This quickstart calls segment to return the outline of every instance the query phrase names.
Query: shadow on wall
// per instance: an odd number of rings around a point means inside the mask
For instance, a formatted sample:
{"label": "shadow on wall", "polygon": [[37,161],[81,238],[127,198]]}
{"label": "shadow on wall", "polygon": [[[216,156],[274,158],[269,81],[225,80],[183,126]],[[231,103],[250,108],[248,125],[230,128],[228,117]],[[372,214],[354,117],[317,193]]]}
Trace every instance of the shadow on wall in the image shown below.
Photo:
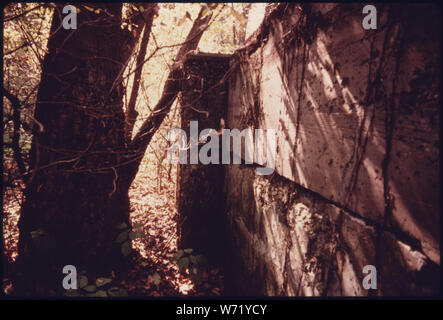
{"label": "shadow on wall", "polygon": [[[280,63],[276,64],[281,81],[283,104],[287,117],[281,116],[279,122],[285,135],[282,142],[288,144],[292,154],[288,174],[284,162],[280,171],[284,175],[373,221],[387,228],[398,229],[420,240],[425,251],[433,261],[438,262],[439,249],[438,188],[438,124],[439,88],[438,69],[439,60],[434,51],[439,50],[438,24],[439,18],[432,6],[391,6],[380,7],[379,30],[367,32],[361,26],[360,6],[340,5],[328,12],[325,19],[320,10],[299,19],[294,31],[294,37],[284,39],[278,31],[273,33],[273,43],[263,49],[265,62],[267,47],[274,46],[280,58]],[[419,102],[420,92],[427,92],[427,96]],[[302,28],[312,29],[300,34]],[[266,98],[262,108],[266,110]],[[262,88],[264,97],[267,90]],[[287,30],[282,24],[283,33]]]}
{"label": "shadow on wall", "polygon": [[[332,243],[320,256],[328,261],[316,262],[315,280],[323,277],[324,289],[316,290],[288,286],[288,273],[298,279],[303,277],[305,265],[290,257],[298,251],[303,262],[313,250],[312,234],[303,246],[292,242],[294,238],[304,238],[302,230],[307,222],[299,221],[292,228],[284,218],[279,225],[278,217],[301,211],[290,206],[277,209],[270,199],[263,199],[255,184],[260,178],[253,176],[243,178],[237,201],[245,201],[245,205],[237,206],[228,195],[228,209],[234,233],[245,235],[241,250],[246,250],[246,273],[262,275],[272,273],[277,284],[264,289],[265,294],[330,294],[367,295],[354,285],[361,282],[363,265],[377,265],[382,290],[375,294],[431,294],[436,291],[439,259],[438,157],[439,75],[439,12],[431,5],[378,5],[378,29],[366,31],[361,27],[362,5],[306,4],[300,7],[285,3],[282,15],[269,18],[270,30],[267,42],[251,55],[249,61],[231,85],[231,99],[228,115],[230,127],[238,127],[255,109],[254,120],[246,124],[277,130],[276,172],[287,179],[286,184],[296,183],[314,194],[305,198],[312,223],[320,202],[329,208],[319,213],[330,220],[331,227],[316,229],[315,237],[324,236],[323,244]],[[284,244],[293,249],[286,252],[275,250],[275,255],[265,252]],[[231,176],[236,169],[229,169],[227,174],[231,186],[239,181]],[[332,290],[333,281],[342,283]],[[260,102],[251,101],[258,93]],[[266,190],[274,190],[271,182]],[[346,210],[345,215],[337,206]],[[261,223],[263,230],[256,230]],[[348,279],[359,278],[357,282]]]}

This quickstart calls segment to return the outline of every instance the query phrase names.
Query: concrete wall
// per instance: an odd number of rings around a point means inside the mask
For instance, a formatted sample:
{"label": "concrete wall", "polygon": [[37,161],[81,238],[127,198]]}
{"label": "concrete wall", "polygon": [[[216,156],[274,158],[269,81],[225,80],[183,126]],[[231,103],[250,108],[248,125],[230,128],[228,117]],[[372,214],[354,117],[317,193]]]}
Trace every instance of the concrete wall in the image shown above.
{"label": "concrete wall", "polygon": [[[440,11],[432,5],[378,5],[378,30],[364,30],[361,25],[363,4],[317,4],[274,4],[267,8],[267,14],[261,26],[250,39],[249,47],[238,53],[231,63],[235,70],[230,79],[227,127],[275,129],[277,137],[276,169],[273,176],[257,176],[252,166],[226,165],[227,214],[237,258],[243,268],[238,277],[247,284],[244,293],[270,295],[411,295],[433,294],[439,291],[440,238],[439,191],[439,127]],[[362,288],[363,267],[368,264],[376,266],[378,273],[378,290],[368,290]]]}
{"label": "concrete wall", "polygon": [[[179,248],[193,248],[199,253],[203,253],[214,262],[219,262],[223,257],[218,253],[223,249],[225,232],[223,226],[225,222],[225,199],[223,191],[224,181],[224,167],[216,164],[191,164],[190,157],[191,150],[187,149],[185,153],[187,157],[187,164],[180,164],[178,168],[177,203],[179,214]],[[181,107],[180,111],[181,127],[185,132],[187,137],[187,145],[191,141],[190,121],[198,121],[198,132],[208,128],[220,130],[220,118],[226,118],[228,92],[227,81],[221,81],[229,67],[230,55],[204,54],[192,54],[187,57],[184,67],[184,79],[181,83]],[[199,152],[201,147],[194,142],[192,144]]]}

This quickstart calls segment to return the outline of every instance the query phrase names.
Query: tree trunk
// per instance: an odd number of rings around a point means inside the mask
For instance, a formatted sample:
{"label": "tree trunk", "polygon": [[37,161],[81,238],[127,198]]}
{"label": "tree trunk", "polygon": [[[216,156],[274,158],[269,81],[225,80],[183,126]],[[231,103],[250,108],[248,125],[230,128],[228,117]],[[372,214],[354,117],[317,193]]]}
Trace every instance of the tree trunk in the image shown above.
{"label": "tree trunk", "polygon": [[44,59],[41,82],[38,94],[35,117],[44,127],[43,133],[35,129],[31,153],[31,166],[19,223],[20,234],[18,266],[22,268],[23,275],[21,284],[25,294],[45,294],[62,291],[63,270],[64,265],[74,265],[77,269],[97,273],[113,270],[122,264],[123,260],[119,244],[113,243],[119,231],[115,225],[124,222],[129,225],[129,211],[128,186],[121,188],[119,172],[120,164],[125,162],[124,153],[124,115],[122,102],[123,88],[118,78],[134,47],[134,39],[130,32],[121,28],[121,3],[96,5],[88,4],[95,12],[83,9],[77,16],[77,30],[65,30],[61,25],[63,5],[58,5],[54,14],[48,46],[49,52]]}
{"label": "tree trunk", "polygon": [[[127,30],[121,28],[121,3],[92,5],[88,3],[89,11],[83,7],[77,17],[78,25],[76,30],[65,30],[61,25],[63,5],[58,5],[54,14],[48,46],[49,53],[45,56],[34,118],[45,128],[35,127],[31,153],[30,169],[19,224],[20,229],[18,267],[24,275],[15,281],[19,294],[45,295],[62,292],[63,266],[70,265],[98,276],[107,276],[110,270],[122,270],[126,263],[121,251],[121,245],[114,242],[121,231],[116,226],[125,222],[129,227],[129,203],[128,190],[138,170],[138,166],[153,135],[168,112],[179,91],[182,61],[187,52],[195,49],[212,16],[201,10],[185,42],[180,49],[174,66],[164,87],[163,95],[150,117],[145,122],[129,146],[125,146],[125,117],[122,100],[124,90],[121,80],[122,74],[141,32],[138,27],[134,36]],[[157,14],[154,5],[149,14]],[[142,25],[140,19],[135,18],[136,25]],[[147,21],[146,10],[142,17]]]}
{"label": "tree trunk", "polygon": [[145,22],[145,26],[143,29],[143,35],[141,40],[140,47],[137,57],[136,62],[136,68],[129,102],[127,108],[125,118],[126,118],[125,129],[125,138],[128,145],[132,138],[133,127],[134,127],[138,113],[136,110],[136,103],[138,95],[142,73],[144,61],[146,54],[152,26],[154,15],[150,15],[148,19],[147,18]]}

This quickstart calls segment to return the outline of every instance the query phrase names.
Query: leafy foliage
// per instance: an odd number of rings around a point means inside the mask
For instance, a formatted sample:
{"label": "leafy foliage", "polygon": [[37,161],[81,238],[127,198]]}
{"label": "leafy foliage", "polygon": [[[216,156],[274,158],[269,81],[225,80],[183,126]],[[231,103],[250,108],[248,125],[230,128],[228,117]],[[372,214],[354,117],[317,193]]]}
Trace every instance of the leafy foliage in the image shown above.
{"label": "leafy foliage", "polygon": [[[3,60],[3,87],[16,97],[23,104],[20,113],[20,135],[19,144],[25,164],[28,164],[31,145],[33,120],[32,121],[33,110],[35,106],[37,89],[40,81],[41,64],[46,51],[46,45],[49,32],[52,10],[52,4],[26,3],[10,3],[4,7],[5,18],[4,23]],[[17,183],[20,178],[13,155],[11,147],[13,131],[13,111],[9,100],[4,98],[3,118],[4,128],[4,166],[5,170],[3,180],[6,186]]]}
{"label": "leafy foliage", "polygon": [[133,229],[129,228],[127,224],[124,222],[120,223],[116,226],[117,229],[122,230],[118,235],[115,241],[115,242],[120,244],[121,242],[121,251],[124,256],[129,256],[132,250],[131,244],[131,240],[133,240],[144,237],[145,235],[144,231],[142,229],[142,225],[138,224],[134,224],[134,225]]}
{"label": "leafy foliage", "polygon": [[95,279],[95,282],[89,283],[88,277],[86,275],[86,271],[82,271],[78,277],[77,281],[78,289],[73,289],[65,290],[64,295],[68,297],[94,297],[98,298],[115,297],[124,297],[128,295],[126,290],[120,286],[113,284],[113,279],[105,277],[99,277]]}
{"label": "leafy foliage", "polygon": [[182,272],[188,272],[191,279],[195,284],[199,284],[202,282],[202,278],[203,272],[207,270],[208,264],[207,258],[203,255],[199,254],[195,255],[192,254],[194,250],[191,248],[183,249],[176,252],[171,259],[178,262],[179,270]]}

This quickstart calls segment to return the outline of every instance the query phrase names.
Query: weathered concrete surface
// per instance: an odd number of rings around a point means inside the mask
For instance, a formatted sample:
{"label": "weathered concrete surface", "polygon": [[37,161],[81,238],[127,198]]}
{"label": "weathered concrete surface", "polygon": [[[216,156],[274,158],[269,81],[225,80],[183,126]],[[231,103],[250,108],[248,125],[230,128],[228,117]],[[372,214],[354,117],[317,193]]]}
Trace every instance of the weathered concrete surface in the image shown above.
{"label": "weathered concrete surface", "polygon": [[[227,124],[229,128],[253,128],[276,129],[277,135],[276,173],[291,182],[318,194],[322,200],[306,197],[289,207],[283,205],[291,193],[271,184],[260,186],[267,178],[255,177],[250,168],[228,167],[226,175],[227,203],[231,229],[245,266],[244,275],[264,295],[365,295],[369,293],[361,287],[363,265],[374,264],[379,272],[379,295],[432,294],[438,290],[438,273],[433,271],[440,264],[439,165],[439,126],[440,11],[432,5],[378,5],[378,29],[366,31],[361,26],[363,4],[305,4],[300,7],[294,4],[275,5],[255,35],[259,41],[237,55],[237,70],[230,80]],[[314,269],[305,271],[307,264]],[[282,194],[270,196],[273,191]],[[339,212],[342,207],[347,213]]]}
{"label": "weathered concrete surface", "polygon": [[[398,240],[394,234],[385,231],[378,234],[375,226],[347,212],[340,212],[339,208],[322,197],[300,187],[285,178],[275,175],[270,177],[257,175],[254,167],[248,166],[232,165],[227,167],[226,179],[229,228],[233,235],[238,252],[233,252],[232,263],[237,267],[236,281],[240,286],[241,294],[252,295],[320,296],[413,295],[434,294],[438,292],[439,280],[439,269],[423,253]],[[362,271],[365,265],[378,265],[377,290],[365,290],[362,285],[364,275]],[[377,236],[385,249],[378,251],[381,256],[377,258]]]}

